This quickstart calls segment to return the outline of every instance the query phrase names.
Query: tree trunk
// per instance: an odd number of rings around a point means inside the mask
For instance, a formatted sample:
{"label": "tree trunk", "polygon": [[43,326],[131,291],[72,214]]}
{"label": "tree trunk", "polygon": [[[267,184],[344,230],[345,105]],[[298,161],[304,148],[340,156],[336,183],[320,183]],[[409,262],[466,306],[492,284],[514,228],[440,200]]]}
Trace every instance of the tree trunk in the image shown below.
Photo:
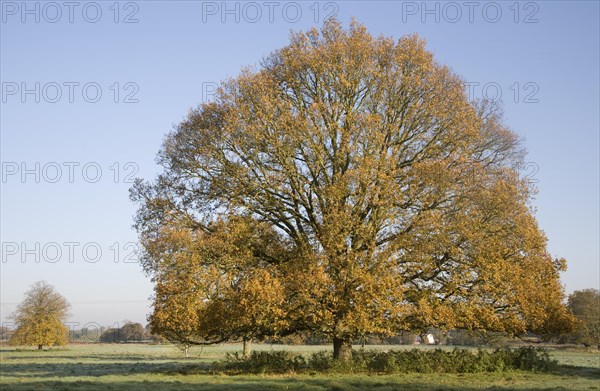
{"label": "tree trunk", "polygon": [[250,356],[251,350],[252,339],[244,337],[243,340],[243,348],[242,355],[244,358],[248,358]]}
{"label": "tree trunk", "polygon": [[446,343],[446,332],[440,330],[439,334],[438,339],[436,342],[437,345],[445,345]]}
{"label": "tree trunk", "polygon": [[43,349],[43,345],[39,344],[38,346],[38,350],[42,350]]}
{"label": "tree trunk", "polygon": [[350,339],[346,338],[333,338],[333,345],[334,349],[333,356],[335,360],[348,361],[352,359],[352,347]]}

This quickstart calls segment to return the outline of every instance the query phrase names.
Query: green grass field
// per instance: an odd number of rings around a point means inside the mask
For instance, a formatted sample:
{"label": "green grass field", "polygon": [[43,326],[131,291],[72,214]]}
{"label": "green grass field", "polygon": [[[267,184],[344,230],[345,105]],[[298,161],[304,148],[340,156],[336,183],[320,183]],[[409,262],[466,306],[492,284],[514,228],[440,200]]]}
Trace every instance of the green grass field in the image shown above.
{"label": "green grass field", "polygon": [[[226,353],[240,350],[240,345],[230,344],[192,349],[189,358],[184,358],[176,348],[170,345],[100,344],[74,345],[42,351],[19,349],[4,346],[0,348],[0,390],[178,390],[370,390],[376,391],[393,390],[478,390],[482,389],[501,390],[589,390],[600,389],[600,354],[596,352],[553,351],[552,355],[561,363],[559,369],[553,373],[536,373],[516,371],[498,373],[458,374],[432,374],[374,375],[361,374],[349,375],[335,374],[233,375],[210,371],[211,363],[224,357]],[[330,348],[323,346],[291,346],[254,344],[253,348],[259,350],[282,349],[307,353]],[[391,346],[373,346],[374,349],[389,349]],[[393,346],[397,349],[414,347]]]}

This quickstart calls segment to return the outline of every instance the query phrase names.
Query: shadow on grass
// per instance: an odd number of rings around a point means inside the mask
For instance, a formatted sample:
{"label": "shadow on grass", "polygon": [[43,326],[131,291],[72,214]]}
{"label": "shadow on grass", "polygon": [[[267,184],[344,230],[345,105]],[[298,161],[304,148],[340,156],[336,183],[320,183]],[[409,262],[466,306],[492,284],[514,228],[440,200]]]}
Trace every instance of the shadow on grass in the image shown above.
{"label": "shadow on grass", "polygon": [[118,361],[130,361],[130,362],[138,360],[187,360],[192,358],[181,357],[176,359],[172,356],[164,356],[150,355],[146,356],[142,355],[118,355],[108,353],[104,354],[82,355],[14,355],[2,358],[7,361],[12,360],[22,360],[33,359],[37,360],[42,359],[60,359],[73,360],[90,359],[95,360]]}
{"label": "shadow on grass", "polygon": [[32,378],[57,377],[68,377],[87,376],[98,377],[110,375],[156,374],[176,374],[185,373],[189,371],[198,371],[207,373],[210,368],[210,364],[196,363],[192,364],[177,362],[156,363],[150,362],[106,363],[98,363],[75,362],[71,363],[5,363],[0,367],[2,377]]}
{"label": "shadow on grass", "polygon": [[600,381],[600,367],[572,366],[574,365],[560,365],[554,370],[548,373],[564,376],[569,376],[586,378]]}
{"label": "shadow on grass", "polygon": [[[192,390],[223,391],[235,390],[248,391],[281,390],[336,391],[348,390],[352,391],[365,390],[387,391],[395,390],[399,391],[410,390],[422,391],[429,390],[445,391],[474,390],[482,390],[480,386],[463,384],[459,386],[446,385],[438,383],[422,382],[402,382],[401,378],[395,379],[367,379],[363,380],[336,378],[331,379],[289,378],[261,378],[251,379],[240,377],[231,377],[217,381],[208,378],[206,382],[185,383],[178,381],[126,381],[104,382],[87,381],[65,382],[25,382],[14,384],[3,385],[2,390],[12,390],[16,391],[31,390],[84,390],[88,391],[103,390],[131,390],[178,391]],[[562,390],[569,389],[564,387],[536,387],[534,388],[518,388],[524,391],[539,391]],[[513,390],[512,386],[492,386],[485,390]]]}
{"label": "shadow on grass", "polygon": [[[173,361],[162,361],[154,357],[150,358],[142,356],[127,356],[128,358],[110,355],[89,355],[91,356],[65,357],[73,362],[63,363],[23,363],[7,362],[3,363],[0,369],[2,377],[32,378],[89,376],[94,377],[113,375],[149,374],[172,375],[210,375],[215,373],[215,368],[211,362],[200,362],[196,359],[188,361],[184,359]],[[561,365],[555,369],[546,373],[562,376],[585,378],[595,380],[600,380],[600,367]],[[237,376],[248,375],[235,370],[218,371],[222,373]],[[82,357],[102,361],[104,358],[107,362],[97,361],[91,362],[81,361]]]}

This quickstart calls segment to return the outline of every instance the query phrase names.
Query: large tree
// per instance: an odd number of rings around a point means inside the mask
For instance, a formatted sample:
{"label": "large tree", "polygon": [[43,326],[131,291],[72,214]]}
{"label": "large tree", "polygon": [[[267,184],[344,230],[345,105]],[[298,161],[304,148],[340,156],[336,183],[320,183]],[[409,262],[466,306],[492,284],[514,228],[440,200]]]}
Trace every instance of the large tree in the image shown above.
{"label": "large tree", "polygon": [[[529,204],[533,188],[518,174],[523,155],[517,136],[503,125],[498,107],[488,102],[469,103],[464,82],[447,67],[437,63],[419,37],[375,38],[356,22],[347,31],[332,19],[320,30],[292,34],[290,44],[267,57],[258,69],[245,69],[239,76],[223,83],[214,102],[198,106],[166,139],[157,159],[165,170],[153,183],[136,182],[131,197],[141,204],[135,221],[145,248],[142,264],[155,278],[158,288],[163,282],[164,263],[173,261],[173,251],[153,251],[172,242],[173,226],[196,242],[213,236],[219,221],[251,220],[269,227],[279,250],[263,256],[213,258],[216,269],[253,270],[251,275],[276,284],[283,299],[267,317],[279,316],[287,331],[309,330],[332,339],[335,358],[350,358],[352,340],[366,334],[388,335],[401,330],[424,330],[430,327],[496,330],[517,333],[528,330],[550,332],[550,319],[567,319],[559,276],[566,262],[552,259],[546,251],[546,238],[538,227]],[[203,318],[211,319],[222,309],[215,294],[195,299],[198,321],[191,326],[202,335]],[[185,295],[196,294],[195,287],[216,282],[224,274],[206,275],[206,251],[190,251],[198,258],[204,277],[190,279],[190,285],[180,286]],[[254,306],[248,319],[235,326],[236,317],[222,317],[220,328],[248,329],[258,308]],[[194,245],[179,247],[178,254],[192,249]],[[259,334],[283,331],[262,329]]]}
{"label": "large tree", "polygon": [[16,310],[10,317],[15,321],[16,328],[9,342],[14,345],[37,345],[39,350],[43,350],[43,346],[65,345],[68,340],[68,328],[63,324],[66,320],[70,306],[66,299],[62,295],[55,291],[54,287],[44,281],[40,281],[33,284],[29,290],[25,293],[25,298],[18,306]]}

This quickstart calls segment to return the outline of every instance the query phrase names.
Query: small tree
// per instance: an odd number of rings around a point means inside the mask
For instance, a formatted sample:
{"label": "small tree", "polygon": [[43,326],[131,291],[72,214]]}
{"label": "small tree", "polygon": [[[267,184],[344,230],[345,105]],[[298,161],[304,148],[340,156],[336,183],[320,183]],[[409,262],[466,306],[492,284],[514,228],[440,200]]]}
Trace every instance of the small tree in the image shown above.
{"label": "small tree", "polygon": [[53,286],[44,281],[40,281],[33,284],[29,291],[26,292],[25,298],[10,317],[15,321],[16,329],[10,340],[10,344],[15,345],[38,345],[38,350],[42,350],[43,346],[63,345],[67,343],[68,339],[68,328],[64,325],[70,306],[66,299],[61,295],[55,291]]}

